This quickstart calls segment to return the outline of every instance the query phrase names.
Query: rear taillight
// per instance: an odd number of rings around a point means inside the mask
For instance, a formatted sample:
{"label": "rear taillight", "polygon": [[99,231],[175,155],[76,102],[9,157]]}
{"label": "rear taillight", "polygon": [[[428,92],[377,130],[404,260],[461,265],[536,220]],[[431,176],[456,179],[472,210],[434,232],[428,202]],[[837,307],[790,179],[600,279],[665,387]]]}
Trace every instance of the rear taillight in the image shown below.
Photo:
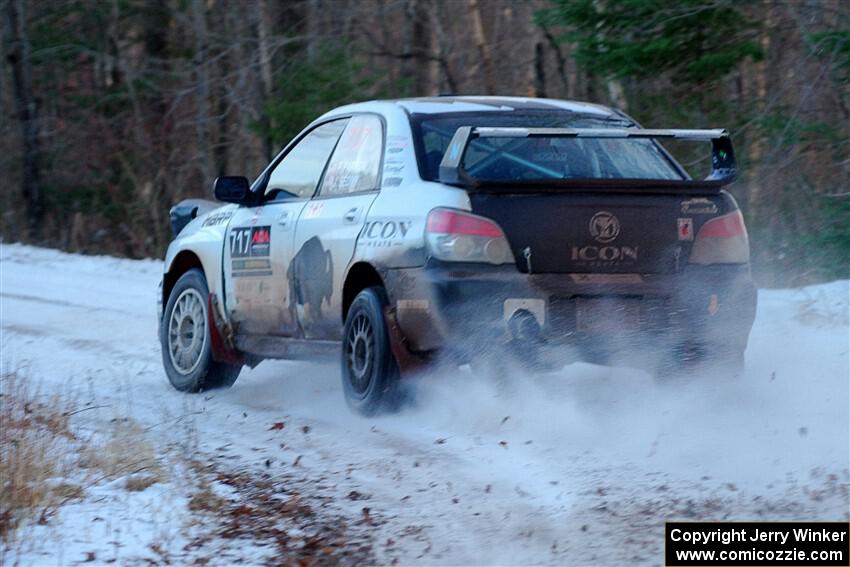
{"label": "rear taillight", "polygon": [[743,217],[739,209],[729,213],[712,219],[703,224],[696,236],[689,260],[690,263],[699,264],[744,263],[749,262],[749,246],[748,237]]}
{"label": "rear taillight", "polygon": [[457,210],[438,208],[429,213],[426,225],[426,236],[431,254],[439,260],[454,262],[483,262],[493,264],[513,263],[514,259],[502,229],[492,220]]}

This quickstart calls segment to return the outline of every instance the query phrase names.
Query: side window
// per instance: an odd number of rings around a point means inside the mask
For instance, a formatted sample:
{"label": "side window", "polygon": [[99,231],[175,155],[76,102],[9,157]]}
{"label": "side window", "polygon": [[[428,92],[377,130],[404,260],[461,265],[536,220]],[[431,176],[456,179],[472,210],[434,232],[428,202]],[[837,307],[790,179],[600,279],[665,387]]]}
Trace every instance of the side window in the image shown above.
{"label": "side window", "polygon": [[383,126],[381,120],[373,115],[359,115],[351,118],[332,156],[323,180],[319,194],[324,196],[339,195],[364,191],[377,190],[383,146]]}
{"label": "side window", "polygon": [[314,129],[293,147],[276,167],[272,171],[264,194],[268,195],[274,191],[283,191],[301,198],[309,198],[314,194],[327,162],[348,120],[344,119],[323,124]]}

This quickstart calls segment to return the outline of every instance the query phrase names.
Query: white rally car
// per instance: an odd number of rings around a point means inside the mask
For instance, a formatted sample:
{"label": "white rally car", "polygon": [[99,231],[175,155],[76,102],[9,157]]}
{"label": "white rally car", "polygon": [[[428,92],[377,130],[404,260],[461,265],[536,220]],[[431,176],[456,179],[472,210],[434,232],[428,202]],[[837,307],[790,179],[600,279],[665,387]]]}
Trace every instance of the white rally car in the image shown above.
{"label": "white rally car", "polygon": [[[611,351],[641,342],[680,360],[711,359],[742,361],[754,315],[756,296],[749,269],[749,245],[741,211],[722,186],[735,178],[735,160],[725,130],[644,130],[621,112],[593,104],[537,99],[485,97],[438,97],[361,103],[338,108],[318,118],[286,146],[251,184],[243,177],[220,177],[213,186],[218,203],[185,200],[170,211],[176,237],[167,250],[160,296],[160,334],[164,365],[171,383],[179,390],[193,392],[232,385],[242,367],[269,358],[341,357],[344,393],[352,408],[367,415],[394,405],[401,375],[442,355],[460,363],[490,352],[511,352],[528,361],[559,345],[590,346],[587,352]],[[705,180],[692,180],[656,139],[709,141],[712,145],[712,172]]]}

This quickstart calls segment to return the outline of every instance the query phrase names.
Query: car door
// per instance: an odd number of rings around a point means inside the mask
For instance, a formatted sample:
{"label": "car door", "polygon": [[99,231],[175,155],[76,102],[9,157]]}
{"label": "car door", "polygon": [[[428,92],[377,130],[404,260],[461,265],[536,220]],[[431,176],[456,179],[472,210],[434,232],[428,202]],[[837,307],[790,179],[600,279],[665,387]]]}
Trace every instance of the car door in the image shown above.
{"label": "car door", "polygon": [[331,157],[317,193],[301,213],[295,229],[295,253],[290,270],[294,284],[294,303],[299,325],[305,338],[336,340],[342,336],[341,306],[343,279],[354,252],[357,239],[364,225],[369,208],[376,197],[380,181],[380,169],[383,152],[384,134],[383,122],[375,114],[354,115],[348,123]]}
{"label": "car door", "polygon": [[226,307],[239,335],[263,335],[296,336],[298,328],[294,310],[290,302],[292,288],[288,273],[289,265],[292,258],[296,221],[315,192],[330,156],[345,126],[347,118],[321,124],[304,135],[278,162],[269,172],[262,204],[255,207],[239,207],[228,227],[224,256]]}

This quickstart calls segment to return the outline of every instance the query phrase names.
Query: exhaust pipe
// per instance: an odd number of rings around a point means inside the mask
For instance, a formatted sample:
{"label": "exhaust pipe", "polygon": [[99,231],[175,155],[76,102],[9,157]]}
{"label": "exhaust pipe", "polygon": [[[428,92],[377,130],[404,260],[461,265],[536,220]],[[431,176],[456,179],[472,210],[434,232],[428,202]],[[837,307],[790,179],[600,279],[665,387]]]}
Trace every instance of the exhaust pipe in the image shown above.
{"label": "exhaust pipe", "polygon": [[517,309],[511,316],[508,321],[508,329],[513,340],[521,344],[536,345],[542,343],[542,329],[536,317],[529,311],[525,309]]}

